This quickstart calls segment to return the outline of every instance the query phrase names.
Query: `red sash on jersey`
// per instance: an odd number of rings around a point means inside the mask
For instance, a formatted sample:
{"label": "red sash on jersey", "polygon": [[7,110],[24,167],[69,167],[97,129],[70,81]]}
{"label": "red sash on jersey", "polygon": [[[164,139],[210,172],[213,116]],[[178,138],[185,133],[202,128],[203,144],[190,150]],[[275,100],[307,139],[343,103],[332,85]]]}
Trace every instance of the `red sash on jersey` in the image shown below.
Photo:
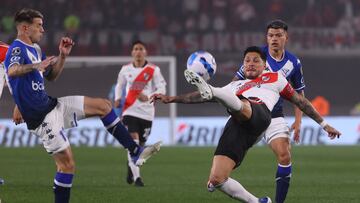
{"label": "red sash on jersey", "polygon": [[148,82],[152,79],[155,69],[154,67],[148,66],[141,71],[135,79],[131,87],[130,87],[127,95],[126,98],[123,111],[124,111],[134,103]]}
{"label": "red sash on jersey", "polygon": [[8,45],[0,41],[0,63],[2,63],[5,59],[6,53],[8,49]]}

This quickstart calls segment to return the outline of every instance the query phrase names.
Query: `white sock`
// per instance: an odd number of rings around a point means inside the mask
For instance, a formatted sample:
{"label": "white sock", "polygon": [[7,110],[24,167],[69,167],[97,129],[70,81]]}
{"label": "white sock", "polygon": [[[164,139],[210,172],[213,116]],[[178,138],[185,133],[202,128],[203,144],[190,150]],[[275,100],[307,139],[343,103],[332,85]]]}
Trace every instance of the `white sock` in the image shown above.
{"label": "white sock", "polygon": [[241,110],[243,106],[243,102],[233,93],[231,89],[227,88],[222,88],[214,87],[210,86],[211,89],[213,94],[213,97],[223,105],[226,107],[231,111],[239,111]]}
{"label": "white sock", "polygon": [[[130,168],[132,172],[134,181],[139,177],[140,177],[140,168],[133,163],[130,155],[130,153],[128,150],[128,165]],[[133,140],[138,144],[139,144],[139,140]]]}
{"label": "white sock", "polygon": [[216,188],[233,198],[239,200],[241,200],[248,203],[258,203],[258,198],[256,197],[245,189],[240,183],[233,179],[229,177],[225,182],[217,186],[216,187]]}

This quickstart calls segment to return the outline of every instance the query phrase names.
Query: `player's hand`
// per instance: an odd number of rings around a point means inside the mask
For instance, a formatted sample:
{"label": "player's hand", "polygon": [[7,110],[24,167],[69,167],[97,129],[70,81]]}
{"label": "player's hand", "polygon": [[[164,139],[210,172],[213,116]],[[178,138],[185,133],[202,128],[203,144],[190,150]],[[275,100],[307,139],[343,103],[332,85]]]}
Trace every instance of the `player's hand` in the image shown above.
{"label": "player's hand", "polygon": [[141,93],[140,93],[137,98],[138,99],[142,102],[146,102],[149,101],[149,97]]}
{"label": "player's hand", "polygon": [[166,103],[171,103],[173,101],[171,97],[166,95],[160,94],[153,94],[150,98],[150,102],[152,103],[158,100],[159,100],[163,103],[168,104]]}
{"label": "player's hand", "polygon": [[55,56],[51,56],[49,57],[48,57],[44,60],[35,66],[36,69],[41,72],[45,72],[47,68],[48,68],[55,63],[56,63],[57,58]]}
{"label": "player's hand", "polygon": [[15,106],[13,113],[13,122],[17,125],[23,123],[24,121],[20,112],[17,106]]}
{"label": "player's hand", "polygon": [[60,55],[64,57],[68,56],[70,53],[72,49],[72,48],[74,45],[75,44],[71,38],[67,37],[62,37],[60,41],[59,47]]}
{"label": "player's hand", "polygon": [[299,143],[300,141],[300,136],[301,122],[297,122],[295,121],[291,126],[290,131],[294,133],[293,139],[295,143]]}
{"label": "player's hand", "polygon": [[340,137],[341,133],[337,130],[331,126],[327,124],[323,129],[328,133],[328,137],[331,139],[333,139],[337,137],[338,138]]}

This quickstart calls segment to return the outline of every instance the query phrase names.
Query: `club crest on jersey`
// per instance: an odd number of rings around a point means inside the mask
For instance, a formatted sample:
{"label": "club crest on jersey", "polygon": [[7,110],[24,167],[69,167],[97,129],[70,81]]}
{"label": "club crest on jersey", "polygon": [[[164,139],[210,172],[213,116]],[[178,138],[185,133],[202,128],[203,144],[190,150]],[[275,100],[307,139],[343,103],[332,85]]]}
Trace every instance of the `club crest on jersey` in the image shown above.
{"label": "club crest on jersey", "polygon": [[11,52],[12,56],[19,55],[21,52],[21,48],[19,47],[14,47]]}
{"label": "club crest on jersey", "polygon": [[144,79],[147,80],[149,79],[150,75],[148,73],[144,73]]}
{"label": "club crest on jersey", "polygon": [[269,81],[270,77],[268,76],[262,76],[262,81],[267,82],[265,81]]}

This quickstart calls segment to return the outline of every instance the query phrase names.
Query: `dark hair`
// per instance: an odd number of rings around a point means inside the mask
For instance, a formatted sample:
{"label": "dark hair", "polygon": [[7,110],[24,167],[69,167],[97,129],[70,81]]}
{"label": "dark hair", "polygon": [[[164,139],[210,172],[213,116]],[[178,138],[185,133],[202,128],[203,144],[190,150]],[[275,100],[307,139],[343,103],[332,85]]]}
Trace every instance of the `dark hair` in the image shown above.
{"label": "dark hair", "polygon": [[23,8],[15,14],[14,19],[15,23],[17,24],[22,22],[33,23],[33,19],[35,18],[39,18],[43,19],[43,16],[40,11],[35,10],[27,8]]}
{"label": "dark hair", "polygon": [[256,46],[251,46],[247,48],[246,49],[244,52],[243,56],[245,59],[246,54],[250,52],[254,52],[258,53],[263,61],[266,62],[266,56],[265,54],[260,47]]}
{"label": "dark hair", "polygon": [[143,41],[139,40],[136,40],[132,42],[132,44],[131,48],[133,49],[135,45],[140,44],[144,46],[146,49],[146,45]]}
{"label": "dark hair", "polygon": [[279,19],[275,20],[274,20],[268,23],[267,28],[268,31],[270,28],[277,29],[284,29],[286,32],[288,29],[288,25],[283,21]]}

